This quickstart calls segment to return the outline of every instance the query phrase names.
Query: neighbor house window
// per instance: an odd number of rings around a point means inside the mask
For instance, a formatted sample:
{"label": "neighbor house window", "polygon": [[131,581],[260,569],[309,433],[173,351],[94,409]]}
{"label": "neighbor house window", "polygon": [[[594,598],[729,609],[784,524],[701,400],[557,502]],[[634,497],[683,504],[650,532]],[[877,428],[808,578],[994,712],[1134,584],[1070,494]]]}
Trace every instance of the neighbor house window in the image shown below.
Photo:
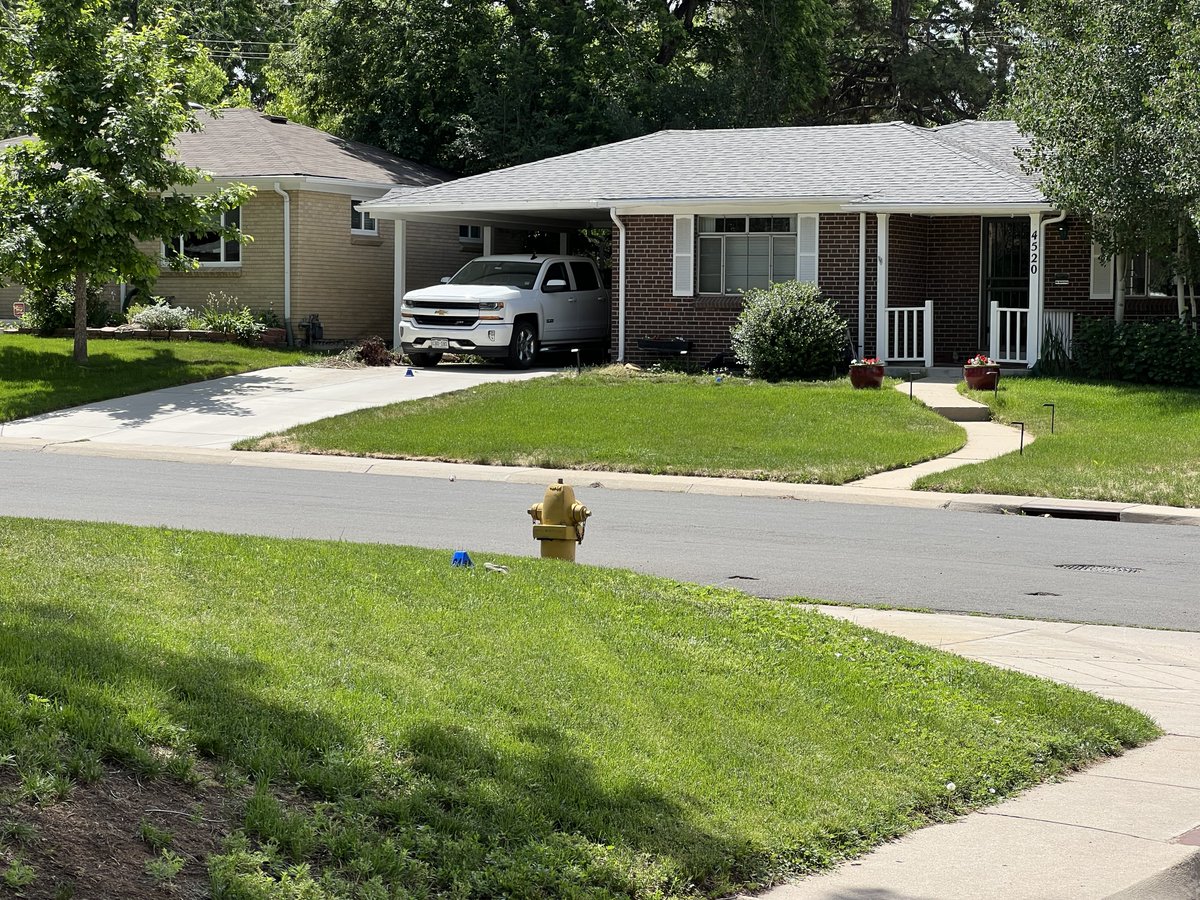
{"label": "neighbor house window", "polygon": [[482,232],[482,226],[476,225],[459,225],[459,241],[464,244],[482,244],[483,237]]}
{"label": "neighbor house window", "polygon": [[[223,238],[219,231],[213,230],[208,232],[187,234],[179,237],[164,248],[166,256],[180,256],[194,260],[204,266],[235,265],[241,262],[240,254],[241,246],[238,242],[231,239]],[[236,208],[222,213],[216,228],[240,228],[240,209]]]}
{"label": "neighbor house window", "polygon": [[794,280],[816,281],[817,216],[698,216],[697,221],[699,294],[737,294],[753,288],[764,288],[775,282]]}
{"label": "neighbor house window", "polygon": [[360,204],[368,201],[354,198],[351,202],[351,233],[356,234],[374,236],[378,236],[378,221],[367,211],[360,208]]}

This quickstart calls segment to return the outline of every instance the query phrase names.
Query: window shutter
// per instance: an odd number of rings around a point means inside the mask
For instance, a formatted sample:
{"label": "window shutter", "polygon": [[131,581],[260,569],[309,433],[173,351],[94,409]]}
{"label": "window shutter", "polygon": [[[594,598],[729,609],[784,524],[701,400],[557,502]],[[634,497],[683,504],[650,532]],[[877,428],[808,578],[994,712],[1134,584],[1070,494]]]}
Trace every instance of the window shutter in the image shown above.
{"label": "window shutter", "polygon": [[694,221],[692,216],[676,215],[674,219],[673,252],[673,296],[682,297],[691,297],[694,293],[694,242],[693,231]]}
{"label": "window shutter", "polygon": [[816,284],[818,279],[819,225],[819,215],[797,215],[797,281]]}
{"label": "window shutter", "polygon": [[1112,299],[1114,295],[1114,257],[1104,255],[1100,247],[1092,243],[1091,250],[1091,274],[1090,295],[1091,299]]}

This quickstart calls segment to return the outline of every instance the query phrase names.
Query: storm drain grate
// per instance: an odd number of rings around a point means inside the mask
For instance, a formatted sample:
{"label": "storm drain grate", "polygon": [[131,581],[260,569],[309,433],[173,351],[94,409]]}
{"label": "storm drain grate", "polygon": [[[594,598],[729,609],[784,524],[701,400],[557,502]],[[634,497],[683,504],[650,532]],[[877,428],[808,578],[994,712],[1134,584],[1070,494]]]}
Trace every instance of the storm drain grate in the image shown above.
{"label": "storm drain grate", "polygon": [[1144,570],[1138,567],[1096,564],[1056,564],[1056,568],[1072,571],[1100,573],[1105,574],[1137,574]]}

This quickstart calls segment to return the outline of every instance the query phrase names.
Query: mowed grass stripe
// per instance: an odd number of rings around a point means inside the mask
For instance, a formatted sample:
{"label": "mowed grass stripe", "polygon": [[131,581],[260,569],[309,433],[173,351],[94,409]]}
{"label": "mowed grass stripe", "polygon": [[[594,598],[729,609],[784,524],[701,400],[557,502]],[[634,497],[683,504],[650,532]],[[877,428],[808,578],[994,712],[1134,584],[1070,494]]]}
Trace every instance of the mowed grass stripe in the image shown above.
{"label": "mowed grass stripe", "polygon": [[[996,459],[923,477],[916,483],[920,489],[1132,502],[1184,507],[1200,507],[1200,390],[1107,383],[1090,383],[1048,378],[1013,378],[1002,381],[998,395],[967,392],[971,396],[990,405],[999,421],[1023,421],[1038,437],[1021,455],[1010,454]],[[1050,410],[1044,403],[1056,403],[1055,434],[1050,433]]]}
{"label": "mowed grass stripe", "polygon": [[240,444],[239,448],[443,460],[470,463],[751,478],[794,482],[836,484],[948,454],[966,443],[963,430],[893,390],[853,391],[846,382],[774,384],[727,378],[720,385],[711,377],[629,375],[619,370],[603,370],[578,377],[562,376],[508,384],[490,384],[460,392],[338,416]]}
{"label": "mowed grass stripe", "polygon": [[10,753],[19,772],[70,775],[95,755],[141,771],[187,774],[178,761],[199,754],[248,774],[260,788],[245,816],[251,838],[278,845],[274,862],[238,857],[226,867],[275,878],[292,863],[306,863],[334,896],[708,897],[822,866],[917,826],[990,801],[1047,776],[1155,736],[1154,724],[1133,710],[1066,687],[961,659],[787,604],[625,572],[521,558],[495,558],[511,567],[509,575],[450,568],[448,552],[0,518],[0,759]]}

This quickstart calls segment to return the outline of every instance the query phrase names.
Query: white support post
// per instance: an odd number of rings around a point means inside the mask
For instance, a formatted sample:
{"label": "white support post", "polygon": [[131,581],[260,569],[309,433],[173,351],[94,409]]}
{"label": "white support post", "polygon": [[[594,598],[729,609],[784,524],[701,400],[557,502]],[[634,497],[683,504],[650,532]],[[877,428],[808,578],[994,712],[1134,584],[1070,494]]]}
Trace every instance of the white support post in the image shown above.
{"label": "white support post", "polygon": [[867,224],[867,213],[859,213],[859,255],[858,288],[857,352],[860,359],[866,355],[865,346],[866,283]]}
{"label": "white support post", "polygon": [[876,356],[886,363],[888,354],[888,274],[889,256],[888,252],[889,236],[889,214],[880,212],[877,216],[877,269],[876,314],[877,323]]}
{"label": "white support post", "polygon": [[990,313],[989,328],[990,338],[989,357],[994,360],[999,359],[1000,355],[1000,314],[998,301],[992,301],[990,304]]}
{"label": "white support post", "polygon": [[924,345],[923,349],[925,366],[930,369],[933,365],[933,305],[932,301],[927,301],[924,305],[924,326],[923,331]]}
{"label": "white support post", "polygon": [[492,226],[482,226],[482,256],[489,256],[493,255],[493,234],[494,230]]}
{"label": "white support post", "polygon": [[1044,267],[1041,214],[1031,214],[1030,219],[1029,301],[1026,345],[1027,365],[1031,368],[1035,366],[1040,356],[1040,346],[1042,315],[1042,271]]}
{"label": "white support post", "polygon": [[407,221],[403,219],[397,219],[395,223],[394,252],[394,291],[393,300],[394,308],[393,349],[399,352],[401,339],[401,310],[406,284],[406,268]]}

